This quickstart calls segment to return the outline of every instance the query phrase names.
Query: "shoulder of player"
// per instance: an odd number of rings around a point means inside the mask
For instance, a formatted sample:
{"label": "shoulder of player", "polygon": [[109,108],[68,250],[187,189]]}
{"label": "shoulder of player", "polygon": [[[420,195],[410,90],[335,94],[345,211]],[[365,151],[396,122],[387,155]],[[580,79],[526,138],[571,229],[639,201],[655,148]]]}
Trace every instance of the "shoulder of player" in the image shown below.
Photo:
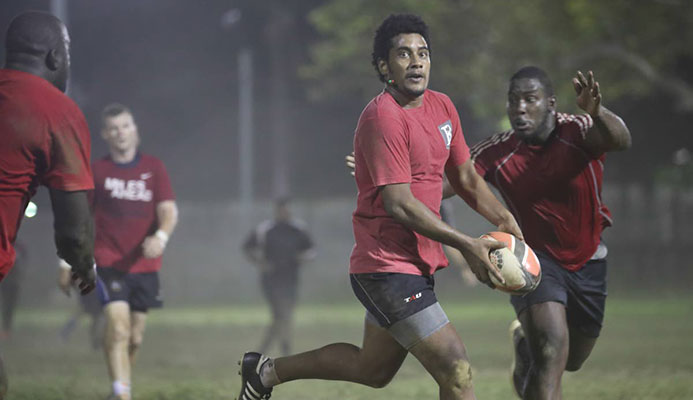
{"label": "shoulder of player", "polygon": [[587,114],[579,114],[557,113],[556,116],[556,122],[559,130],[558,133],[561,136],[568,134],[571,129],[577,129],[580,134],[584,137],[587,131],[592,127],[593,123],[591,116]]}
{"label": "shoulder of player", "polygon": [[474,159],[483,152],[490,149],[495,148],[508,147],[508,148],[512,147],[516,144],[517,138],[515,134],[514,130],[511,129],[506,131],[497,133],[481,141],[475,145],[470,148],[471,159]]}

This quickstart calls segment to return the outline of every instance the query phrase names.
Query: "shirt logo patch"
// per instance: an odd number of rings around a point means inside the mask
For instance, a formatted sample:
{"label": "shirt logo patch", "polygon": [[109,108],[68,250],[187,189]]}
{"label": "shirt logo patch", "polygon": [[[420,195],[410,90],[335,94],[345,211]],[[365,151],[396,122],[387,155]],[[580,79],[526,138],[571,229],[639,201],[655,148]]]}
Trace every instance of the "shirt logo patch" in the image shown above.
{"label": "shirt logo patch", "polygon": [[449,120],[438,126],[439,131],[441,134],[447,149],[449,150],[453,132],[452,126],[450,121]]}
{"label": "shirt logo patch", "polygon": [[149,178],[153,176],[153,174],[152,172],[148,172],[146,173],[142,173],[140,178],[143,180],[149,179]]}

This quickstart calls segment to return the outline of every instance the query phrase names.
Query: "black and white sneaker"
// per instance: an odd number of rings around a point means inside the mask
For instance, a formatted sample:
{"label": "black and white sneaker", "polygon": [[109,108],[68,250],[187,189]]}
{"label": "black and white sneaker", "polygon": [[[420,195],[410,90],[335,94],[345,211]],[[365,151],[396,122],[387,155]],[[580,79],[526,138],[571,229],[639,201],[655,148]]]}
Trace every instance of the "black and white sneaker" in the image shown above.
{"label": "black and white sneaker", "polygon": [[524,388],[531,361],[530,360],[529,348],[521,325],[520,321],[516,319],[510,324],[509,331],[511,341],[513,348],[513,359],[511,367],[511,382],[516,395],[521,399],[523,396]]}
{"label": "black and white sneaker", "polygon": [[271,358],[256,352],[246,352],[238,363],[240,367],[239,373],[242,379],[240,392],[238,400],[265,400],[271,397],[272,388],[266,388],[262,383],[260,377],[260,373],[262,366]]}

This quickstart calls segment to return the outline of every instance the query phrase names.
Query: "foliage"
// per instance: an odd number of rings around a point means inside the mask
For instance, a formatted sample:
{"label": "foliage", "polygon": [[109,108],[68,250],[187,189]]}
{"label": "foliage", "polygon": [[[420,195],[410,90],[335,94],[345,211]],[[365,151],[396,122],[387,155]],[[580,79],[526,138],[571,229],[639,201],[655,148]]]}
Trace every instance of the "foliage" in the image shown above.
{"label": "foliage", "polygon": [[693,2],[678,0],[617,0],[606,2],[594,0],[527,0],[520,2],[496,0],[389,0],[383,1],[355,0],[347,2],[332,0],[311,12],[309,19],[322,38],[310,48],[310,61],[300,69],[301,75],[309,84],[309,94],[313,99],[340,98],[346,95],[355,95],[367,99],[379,90],[379,84],[370,62],[373,32],[384,17],[393,12],[411,12],[421,15],[431,28],[433,70],[430,87],[446,92],[456,101],[466,103],[476,117],[497,124],[504,114],[504,100],[508,77],[520,67],[530,64],[538,65],[546,69],[554,81],[562,109],[573,110],[574,96],[571,80],[577,69],[593,70],[601,84],[606,104],[626,98],[647,96],[653,93],[666,93],[671,95],[679,111],[693,112],[693,88],[689,85],[693,78],[685,66],[693,61],[690,46],[693,41]]}

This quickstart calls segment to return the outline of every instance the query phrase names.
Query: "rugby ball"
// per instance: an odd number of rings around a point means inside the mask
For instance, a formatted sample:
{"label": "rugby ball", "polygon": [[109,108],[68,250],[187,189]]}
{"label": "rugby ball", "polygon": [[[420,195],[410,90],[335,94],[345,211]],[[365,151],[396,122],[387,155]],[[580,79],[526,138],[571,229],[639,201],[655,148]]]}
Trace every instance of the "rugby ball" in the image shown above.
{"label": "rugby ball", "polygon": [[507,246],[504,248],[491,251],[489,255],[490,261],[500,270],[501,274],[505,280],[505,285],[501,284],[493,275],[490,275],[491,280],[498,290],[515,295],[521,295],[526,294],[534,290],[539,285],[541,278],[541,270],[540,263],[535,253],[527,244],[508,233],[495,231],[481,236],[482,239],[494,240],[502,242]]}

